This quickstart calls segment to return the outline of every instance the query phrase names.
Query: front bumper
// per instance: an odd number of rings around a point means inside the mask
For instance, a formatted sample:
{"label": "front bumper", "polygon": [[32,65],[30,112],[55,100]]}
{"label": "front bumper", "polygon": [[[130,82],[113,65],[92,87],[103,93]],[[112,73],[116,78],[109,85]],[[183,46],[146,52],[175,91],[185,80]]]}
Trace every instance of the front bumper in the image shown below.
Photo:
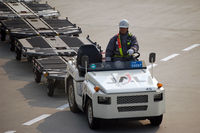
{"label": "front bumper", "polygon": [[[162,89],[155,91],[157,92],[146,92],[138,93],[118,94],[108,94],[110,95],[100,94],[94,95],[93,100],[93,113],[94,117],[104,119],[112,119],[131,118],[145,118],[162,115],[165,111],[165,93],[164,88],[160,88]],[[98,96],[102,96],[111,97],[111,104],[107,105],[103,104],[98,104]],[[159,94],[162,93],[163,95],[162,100],[158,101],[154,101],[154,96],[155,94]],[[120,101],[119,97],[123,98]],[[125,96],[125,100],[124,98]]]}

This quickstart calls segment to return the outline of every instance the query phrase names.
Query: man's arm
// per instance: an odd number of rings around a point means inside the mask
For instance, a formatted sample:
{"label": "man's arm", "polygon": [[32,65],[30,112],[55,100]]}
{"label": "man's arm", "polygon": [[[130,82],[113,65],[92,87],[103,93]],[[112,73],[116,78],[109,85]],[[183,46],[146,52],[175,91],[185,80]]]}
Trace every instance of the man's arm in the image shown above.
{"label": "man's arm", "polygon": [[135,36],[132,36],[132,40],[131,47],[132,48],[136,51],[139,51],[139,46],[137,40]]}
{"label": "man's arm", "polygon": [[111,38],[107,46],[106,51],[106,61],[111,61],[111,57],[112,58],[114,54],[114,50],[115,40],[116,42],[115,37],[114,37],[112,38]]}

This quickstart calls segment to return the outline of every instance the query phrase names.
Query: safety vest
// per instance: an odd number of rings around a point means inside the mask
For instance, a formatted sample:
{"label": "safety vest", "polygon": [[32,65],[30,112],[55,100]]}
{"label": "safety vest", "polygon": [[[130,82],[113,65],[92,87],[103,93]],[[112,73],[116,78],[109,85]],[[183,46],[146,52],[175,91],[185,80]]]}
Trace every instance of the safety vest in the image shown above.
{"label": "safety vest", "polygon": [[[114,57],[127,57],[130,55],[124,55],[123,53],[122,46],[121,42],[120,35],[118,32],[117,37],[117,39],[119,51],[120,55],[114,55]],[[127,40],[127,45],[128,47],[131,43],[131,39],[129,38],[133,36],[132,35],[131,33],[128,33],[128,37],[129,37]]]}

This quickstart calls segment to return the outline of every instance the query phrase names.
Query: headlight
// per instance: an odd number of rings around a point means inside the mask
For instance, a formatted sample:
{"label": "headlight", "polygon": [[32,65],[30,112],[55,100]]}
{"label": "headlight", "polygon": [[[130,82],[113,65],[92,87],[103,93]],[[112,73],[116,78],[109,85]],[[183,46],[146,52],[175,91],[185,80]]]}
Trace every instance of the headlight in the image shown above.
{"label": "headlight", "polygon": [[111,98],[109,97],[98,96],[98,104],[111,104]]}
{"label": "headlight", "polygon": [[164,100],[163,99],[163,93],[159,93],[161,94],[155,94],[154,97],[154,101],[156,102]]}

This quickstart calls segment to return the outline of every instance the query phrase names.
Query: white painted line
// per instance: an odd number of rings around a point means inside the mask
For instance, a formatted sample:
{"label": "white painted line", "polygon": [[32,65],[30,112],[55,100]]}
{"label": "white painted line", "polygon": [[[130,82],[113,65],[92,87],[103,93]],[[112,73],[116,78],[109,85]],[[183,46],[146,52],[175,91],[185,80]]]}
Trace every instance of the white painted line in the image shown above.
{"label": "white painted line", "polygon": [[25,123],[22,124],[25,125],[29,126],[37,122],[50,116],[52,114],[44,114],[36,118]]}
{"label": "white painted line", "polygon": [[[151,69],[152,67],[151,63],[150,65],[147,66],[147,69]],[[159,64],[153,64],[153,67],[155,67]]]}
{"label": "white painted line", "polygon": [[184,49],[181,51],[188,51],[196,47],[200,46],[200,44],[195,44],[191,45],[191,46]]}
{"label": "white painted line", "polygon": [[55,109],[57,110],[63,110],[69,107],[69,104],[65,104],[61,106],[57,108]]}
{"label": "white painted line", "polygon": [[17,131],[5,131],[7,132],[3,132],[6,133],[15,133]]}
{"label": "white painted line", "polygon": [[173,54],[169,56],[162,59],[160,60],[163,61],[167,61],[179,55],[180,54]]}

